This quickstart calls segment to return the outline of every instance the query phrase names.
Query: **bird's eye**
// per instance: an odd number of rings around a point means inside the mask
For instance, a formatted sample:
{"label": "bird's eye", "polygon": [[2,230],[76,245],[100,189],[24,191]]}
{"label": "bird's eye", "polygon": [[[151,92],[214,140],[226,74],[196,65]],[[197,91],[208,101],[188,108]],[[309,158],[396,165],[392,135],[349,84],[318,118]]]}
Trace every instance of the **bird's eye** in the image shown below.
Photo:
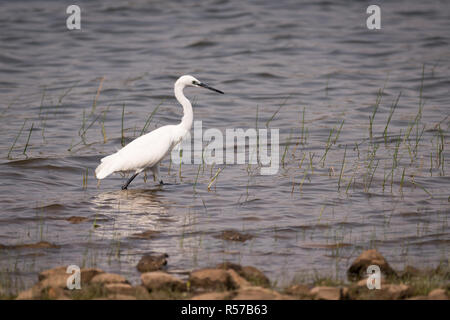
{"label": "bird's eye", "polygon": [[196,80],[192,81],[192,84],[196,85],[196,81],[194,81]]}

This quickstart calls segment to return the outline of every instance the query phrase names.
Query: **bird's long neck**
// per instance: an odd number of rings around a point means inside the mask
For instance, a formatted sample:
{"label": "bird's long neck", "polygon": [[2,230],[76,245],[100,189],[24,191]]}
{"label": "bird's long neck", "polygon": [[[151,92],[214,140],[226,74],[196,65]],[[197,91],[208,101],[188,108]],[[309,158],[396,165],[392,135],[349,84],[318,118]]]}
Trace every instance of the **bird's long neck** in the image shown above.
{"label": "bird's long neck", "polygon": [[182,120],[180,124],[186,131],[190,131],[193,121],[193,113],[192,106],[189,100],[184,96],[183,91],[183,87],[176,85],[175,84],[174,93],[175,91],[175,96],[178,101],[183,107],[183,112],[184,114]]}

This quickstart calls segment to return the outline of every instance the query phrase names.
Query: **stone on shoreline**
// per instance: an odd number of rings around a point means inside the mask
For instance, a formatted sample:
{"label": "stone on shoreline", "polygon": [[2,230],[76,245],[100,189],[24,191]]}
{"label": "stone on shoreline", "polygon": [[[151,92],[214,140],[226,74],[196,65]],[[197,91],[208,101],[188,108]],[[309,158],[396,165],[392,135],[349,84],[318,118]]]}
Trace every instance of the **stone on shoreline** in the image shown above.
{"label": "stone on shoreline", "polygon": [[315,299],[322,300],[340,300],[341,298],[341,289],[338,287],[318,286],[319,287],[315,287],[310,290],[310,296],[314,297]]}
{"label": "stone on shoreline", "polygon": [[[45,270],[39,273],[38,278],[39,281],[43,281],[45,279],[55,276],[61,276],[61,275],[66,277],[66,280],[70,275],[70,274],[66,272],[68,266],[61,266],[46,270]],[[83,268],[80,270],[81,276],[81,284],[86,284],[90,282],[93,277],[104,272],[103,270],[95,268]]]}
{"label": "stone on shoreline", "polygon": [[41,289],[52,288],[61,288],[63,289],[67,287],[67,279],[68,279],[70,275],[68,274],[56,274],[51,276],[44,279],[36,284],[37,287],[38,285]]}
{"label": "stone on shoreline", "polygon": [[294,284],[296,285],[291,285],[291,286],[285,289],[285,293],[287,294],[301,298],[309,298],[311,297],[310,292],[310,290],[308,286],[301,284]]}
{"label": "stone on shoreline", "polygon": [[135,290],[130,284],[126,283],[108,283],[104,285],[105,290],[110,294],[116,294],[129,295],[133,295],[135,291]]}
{"label": "stone on shoreline", "polygon": [[[255,282],[268,286],[270,281],[261,271],[254,267],[227,262],[218,265],[214,268],[207,268],[192,271],[187,282],[165,272],[159,271],[145,272],[141,274],[142,285],[132,286],[122,275],[107,273],[100,269],[92,268],[84,268],[80,270],[82,286],[81,290],[67,290],[67,281],[71,274],[66,273],[67,266],[60,266],[40,272],[38,276],[39,281],[32,287],[18,294],[16,300],[47,299],[57,300],[78,299],[164,299],[221,300],[274,300],[305,299],[332,300],[395,300],[399,299],[418,300],[449,300],[450,284],[448,280],[448,272],[444,265],[435,270],[419,270],[412,267],[406,267],[404,271],[398,273],[401,277],[393,278],[381,277],[381,288],[371,290],[367,288],[367,275],[365,271],[366,265],[378,263],[381,270],[388,274],[395,274],[381,255],[375,250],[368,250],[356,259],[353,265],[353,277],[366,276],[365,278],[344,287],[318,286],[311,288],[302,284],[297,284],[286,287],[282,293],[277,290],[256,285]],[[413,295],[423,291],[422,280],[427,281],[425,285],[434,285],[428,295]],[[436,288],[434,279],[441,279],[438,285],[441,287]],[[161,254],[160,259],[164,261],[166,256]],[[429,280],[433,275],[433,281]],[[416,281],[420,283],[415,285]]]}
{"label": "stone on shoreline", "polygon": [[252,285],[245,279],[238,274],[235,270],[231,269],[227,270],[227,271],[231,278],[231,282],[232,281],[235,288],[242,288],[247,287]]}
{"label": "stone on shoreline", "polygon": [[136,298],[137,299],[149,299],[150,297],[148,290],[144,286],[140,285],[136,286],[131,286],[130,284],[126,283],[109,283],[111,284],[106,284],[105,283],[104,288],[108,296],[115,296],[117,299],[117,296],[132,296]]}
{"label": "stone on shoreline", "polygon": [[261,287],[255,286],[246,287],[237,291],[237,293],[233,300],[292,300],[295,298],[285,295],[281,294],[276,291]]}
{"label": "stone on shoreline", "polygon": [[249,282],[254,285],[266,287],[270,287],[270,281],[265,274],[258,269],[254,267],[250,266],[243,266],[230,262],[227,262],[216,265],[216,269],[222,269],[227,270],[231,269],[235,271],[242,277]]}
{"label": "stone on shoreline", "polygon": [[104,285],[114,283],[127,283],[128,281],[122,276],[117,274],[109,273],[102,273],[95,276],[91,279],[90,283]]}
{"label": "stone on shoreline", "polygon": [[189,277],[189,282],[193,288],[199,288],[209,290],[220,290],[235,289],[236,286],[232,279],[230,275],[226,270],[220,269],[205,268],[193,271]]}
{"label": "stone on shoreline", "polygon": [[209,292],[197,295],[191,298],[191,300],[229,300],[232,296],[233,295],[231,292],[227,291],[224,291],[220,292]]}
{"label": "stone on shoreline", "polygon": [[407,285],[403,284],[388,284],[383,286],[382,285],[381,291],[386,291],[387,295],[388,295],[389,299],[397,300],[398,299],[404,299],[410,297],[412,293],[411,287]]}
{"label": "stone on shoreline", "polygon": [[362,280],[356,284],[349,287],[347,297],[352,300],[392,300],[405,299],[411,297],[413,293],[412,287],[404,284],[397,284],[381,283],[381,288],[369,290],[366,285],[366,280]]}
{"label": "stone on shoreline", "polygon": [[390,266],[383,256],[375,249],[365,251],[357,258],[355,260],[347,271],[347,276],[350,281],[355,281],[367,277],[367,268],[371,265],[376,265],[380,267],[381,273],[387,276],[396,276],[396,273]]}
{"label": "stone on shoreline", "polygon": [[117,294],[111,294],[106,297],[106,300],[137,300],[137,298],[136,297],[131,295]]}
{"label": "stone on shoreline", "polygon": [[33,293],[33,288],[30,288],[26,290],[20,292],[16,298],[16,300],[31,300],[35,298],[34,291]]}
{"label": "stone on shoreline", "polygon": [[447,295],[445,290],[443,289],[438,288],[431,291],[428,295],[428,300],[449,300],[448,296]]}
{"label": "stone on shoreline", "polygon": [[153,272],[148,272],[141,274],[141,280],[143,285],[147,290],[152,291],[162,290],[181,291],[186,291],[187,287],[185,283],[179,279],[165,272],[159,271],[155,271]]}
{"label": "stone on shoreline", "polygon": [[250,282],[255,285],[266,287],[270,287],[270,281],[269,279],[263,272],[256,268],[252,266],[246,266],[242,267],[242,274],[241,274],[244,278]]}

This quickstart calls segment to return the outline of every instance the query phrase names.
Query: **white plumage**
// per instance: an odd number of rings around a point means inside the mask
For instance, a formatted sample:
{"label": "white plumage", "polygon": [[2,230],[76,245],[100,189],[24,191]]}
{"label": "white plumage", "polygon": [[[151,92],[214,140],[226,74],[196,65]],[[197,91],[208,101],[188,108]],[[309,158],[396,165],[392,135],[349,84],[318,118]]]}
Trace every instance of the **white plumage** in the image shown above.
{"label": "white plumage", "polygon": [[158,128],[151,132],[137,138],[115,153],[101,159],[101,164],[96,168],[95,172],[97,179],[103,179],[111,174],[115,172],[134,172],[134,174],[121,188],[126,189],[133,179],[141,172],[147,168],[151,169],[156,179],[159,177],[159,164],[165,157],[183,138],[190,130],[193,122],[193,113],[192,106],[188,99],[183,95],[183,90],[186,86],[203,87],[223,94],[223,92],[208,86],[190,75],[186,75],[179,78],[175,83],[174,90],[176,99],[183,107],[184,115],[179,125],[169,125]]}

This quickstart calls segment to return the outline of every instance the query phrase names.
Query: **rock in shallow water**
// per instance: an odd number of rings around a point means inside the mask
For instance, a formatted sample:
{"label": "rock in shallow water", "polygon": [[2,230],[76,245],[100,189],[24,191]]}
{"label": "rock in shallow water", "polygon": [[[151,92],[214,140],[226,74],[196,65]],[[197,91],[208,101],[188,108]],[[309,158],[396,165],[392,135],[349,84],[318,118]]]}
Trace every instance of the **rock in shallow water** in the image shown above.
{"label": "rock in shallow water", "polygon": [[130,238],[137,239],[146,239],[148,240],[156,238],[157,236],[161,234],[161,232],[160,231],[152,230],[148,230],[141,233],[137,233],[133,234]]}
{"label": "rock in shallow water", "polygon": [[142,257],[138,263],[137,267],[138,271],[142,273],[147,272],[155,271],[163,269],[163,267],[167,265],[167,259],[165,259],[169,256],[166,254],[163,254],[159,255],[146,255]]}
{"label": "rock in shallow water", "polygon": [[220,235],[213,236],[216,238],[225,240],[229,241],[233,241],[244,242],[253,238],[253,236],[249,234],[245,234],[232,230],[225,230],[227,231],[223,231]]}

